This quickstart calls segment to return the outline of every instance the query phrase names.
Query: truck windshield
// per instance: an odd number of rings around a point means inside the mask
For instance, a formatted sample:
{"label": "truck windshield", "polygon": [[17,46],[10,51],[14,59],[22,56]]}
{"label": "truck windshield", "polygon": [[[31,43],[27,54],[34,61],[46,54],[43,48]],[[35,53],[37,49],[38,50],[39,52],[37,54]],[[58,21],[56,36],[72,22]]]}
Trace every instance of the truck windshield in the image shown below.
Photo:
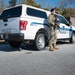
{"label": "truck windshield", "polygon": [[1,15],[1,17],[6,18],[19,17],[20,17],[22,10],[22,6],[18,6],[20,7],[17,7],[5,10],[3,12]]}

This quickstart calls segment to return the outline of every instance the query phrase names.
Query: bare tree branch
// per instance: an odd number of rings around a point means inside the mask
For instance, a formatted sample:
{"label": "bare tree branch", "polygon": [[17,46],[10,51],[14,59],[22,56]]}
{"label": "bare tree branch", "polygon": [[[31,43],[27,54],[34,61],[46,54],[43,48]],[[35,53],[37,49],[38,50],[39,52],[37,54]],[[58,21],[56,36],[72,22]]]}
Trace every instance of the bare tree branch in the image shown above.
{"label": "bare tree branch", "polygon": [[59,8],[62,10],[72,6],[73,5],[75,5],[75,0],[59,0],[58,3]]}

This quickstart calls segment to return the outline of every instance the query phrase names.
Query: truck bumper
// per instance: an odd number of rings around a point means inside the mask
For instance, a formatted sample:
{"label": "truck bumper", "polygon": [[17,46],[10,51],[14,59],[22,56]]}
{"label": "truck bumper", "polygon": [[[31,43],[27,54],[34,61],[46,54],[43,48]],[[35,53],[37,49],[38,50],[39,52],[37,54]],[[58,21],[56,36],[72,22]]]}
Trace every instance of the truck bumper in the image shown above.
{"label": "truck bumper", "polygon": [[12,34],[0,34],[0,38],[1,40],[12,41],[23,41],[24,39],[24,34],[22,33],[14,33]]}

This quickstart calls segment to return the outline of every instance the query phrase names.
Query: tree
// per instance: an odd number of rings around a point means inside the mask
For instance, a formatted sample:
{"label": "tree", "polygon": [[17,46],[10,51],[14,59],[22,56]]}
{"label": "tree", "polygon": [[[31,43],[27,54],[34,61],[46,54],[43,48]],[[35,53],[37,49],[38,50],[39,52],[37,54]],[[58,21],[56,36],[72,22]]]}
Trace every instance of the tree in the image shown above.
{"label": "tree", "polygon": [[25,4],[30,5],[36,7],[40,7],[40,5],[39,5],[34,1],[36,0],[20,0],[19,3],[20,4]]}
{"label": "tree", "polygon": [[72,7],[73,9],[75,5],[75,0],[59,0],[58,3],[58,5],[60,9],[61,14],[66,17],[68,17],[73,16],[70,14],[74,14]]}
{"label": "tree", "polygon": [[[40,5],[39,3],[40,8],[41,8],[45,7],[46,3],[46,0],[40,0]],[[37,0],[34,1],[36,2]]]}
{"label": "tree", "polygon": [[34,7],[39,7],[39,5],[33,0],[27,0],[26,3],[27,5],[36,6]]}
{"label": "tree", "polygon": [[75,0],[59,0],[58,3],[59,8],[62,10],[66,9],[72,6],[75,6]]}
{"label": "tree", "polygon": [[5,7],[4,0],[0,0],[0,13],[3,11],[6,6]]}
{"label": "tree", "polygon": [[15,6],[17,1],[18,0],[10,0],[9,3],[9,7]]}

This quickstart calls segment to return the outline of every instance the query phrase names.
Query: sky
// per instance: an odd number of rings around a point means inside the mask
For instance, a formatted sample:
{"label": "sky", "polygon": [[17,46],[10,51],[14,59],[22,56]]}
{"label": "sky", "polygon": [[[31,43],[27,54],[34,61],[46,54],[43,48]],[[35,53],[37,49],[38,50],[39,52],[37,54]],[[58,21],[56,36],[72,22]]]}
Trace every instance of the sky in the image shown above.
{"label": "sky", "polygon": [[[45,0],[46,2],[46,4],[42,6],[44,7],[48,7],[48,5],[52,6],[53,7],[57,7],[58,5],[58,1],[60,0]],[[36,0],[37,3],[40,4],[40,0]],[[44,0],[42,0],[42,1],[43,1]]]}
{"label": "sky", "polygon": [[[59,0],[45,0],[46,2],[46,4],[43,4],[43,2],[40,2],[44,0],[35,0],[37,4],[41,4],[42,3],[44,8],[45,6],[47,8],[49,5],[53,7],[57,7],[58,3],[57,5],[58,1]],[[8,2],[11,0],[5,0],[5,4],[8,5]]]}

